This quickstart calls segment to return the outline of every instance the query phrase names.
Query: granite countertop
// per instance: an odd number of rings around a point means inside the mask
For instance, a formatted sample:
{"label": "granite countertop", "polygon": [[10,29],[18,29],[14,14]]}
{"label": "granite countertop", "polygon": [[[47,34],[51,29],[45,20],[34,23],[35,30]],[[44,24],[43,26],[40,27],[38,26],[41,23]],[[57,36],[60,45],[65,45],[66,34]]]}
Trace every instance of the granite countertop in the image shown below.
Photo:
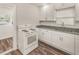
{"label": "granite countertop", "polygon": [[70,25],[72,26],[68,25],[64,25],[52,24],[54,25],[48,24],[47,25],[45,24],[46,25],[42,24],[37,26],[46,26],[55,27],[59,27],[64,28],[62,27],[66,28],[77,29],[79,29],[79,26],[73,25],[74,26]]}
{"label": "granite countertop", "polygon": [[63,27],[51,26],[38,25],[37,28],[45,29],[50,30],[58,31],[68,33],[72,34],[79,35],[79,29],[77,28],[78,29],[74,28],[71,28]]}

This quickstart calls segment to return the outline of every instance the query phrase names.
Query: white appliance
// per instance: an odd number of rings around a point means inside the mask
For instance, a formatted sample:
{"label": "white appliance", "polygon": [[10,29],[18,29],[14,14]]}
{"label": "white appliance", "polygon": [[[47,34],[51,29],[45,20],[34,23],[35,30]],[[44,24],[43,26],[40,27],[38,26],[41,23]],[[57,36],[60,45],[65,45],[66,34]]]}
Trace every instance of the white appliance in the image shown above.
{"label": "white appliance", "polygon": [[38,47],[38,36],[35,30],[35,29],[32,28],[24,25],[20,25],[22,26],[18,26],[18,47],[20,51],[24,54],[27,54],[31,52],[31,51],[37,47]]}

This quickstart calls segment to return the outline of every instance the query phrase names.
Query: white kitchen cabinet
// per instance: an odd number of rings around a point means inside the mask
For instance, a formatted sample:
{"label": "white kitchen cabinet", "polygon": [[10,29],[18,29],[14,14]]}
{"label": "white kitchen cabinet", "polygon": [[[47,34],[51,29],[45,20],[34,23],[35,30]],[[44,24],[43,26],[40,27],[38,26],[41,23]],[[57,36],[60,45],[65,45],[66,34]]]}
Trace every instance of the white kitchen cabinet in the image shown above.
{"label": "white kitchen cabinet", "polygon": [[47,11],[47,20],[50,21],[55,21],[54,17],[55,13],[55,10],[53,5],[49,5],[49,7]]}
{"label": "white kitchen cabinet", "polygon": [[63,33],[63,32],[52,31],[52,40],[54,45],[60,49],[69,53],[74,54],[74,35],[72,34]]}
{"label": "white kitchen cabinet", "polygon": [[60,37],[59,32],[53,31],[51,31],[51,42],[54,42],[51,44],[53,44],[58,47],[62,45],[61,44],[59,40],[59,35]]}
{"label": "white kitchen cabinet", "polygon": [[39,40],[47,40],[48,38],[48,34],[47,30],[43,29],[39,29]]}
{"label": "white kitchen cabinet", "polygon": [[72,7],[76,5],[73,3],[64,3],[63,6],[65,8]]}
{"label": "white kitchen cabinet", "polygon": [[47,30],[43,29],[42,31],[43,35],[42,40],[47,41],[49,41],[50,43],[51,39],[50,41],[51,37],[50,38],[51,34],[49,30]]}
{"label": "white kitchen cabinet", "polygon": [[79,55],[79,35],[75,35],[75,54],[78,55]]}
{"label": "white kitchen cabinet", "polygon": [[40,21],[45,21],[46,19],[46,11],[43,11],[41,8],[40,13]]}
{"label": "white kitchen cabinet", "polygon": [[62,40],[61,44],[61,48],[67,51],[68,53],[73,54],[74,54],[74,35],[73,34],[63,33],[61,36],[61,40]]}
{"label": "white kitchen cabinet", "polygon": [[56,24],[60,25],[58,24],[63,25],[61,24],[68,25],[75,25],[75,7],[70,8],[58,10],[56,12],[56,16],[55,14],[56,18]]}
{"label": "white kitchen cabinet", "polygon": [[53,42],[53,38],[51,37],[54,37],[54,33],[53,35],[51,30],[48,30],[48,35],[49,39],[48,40]]}
{"label": "white kitchen cabinet", "polygon": [[49,38],[49,32],[47,30],[43,30],[44,36],[44,40],[46,40],[46,42]]}
{"label": "white kitchen cabinet", "polygon": [[[74,54],[74,34],[71,34],[57,31],[53,30],[50,30],[42,29],[40,31],[40,35],[41,41],[43,41],[47,43],[48,44],[53,43],[51,45],[57,48],[62,50],[71,54]],[[77,44],[79,43],[76,43],[76,46],[78,46]],[[78,48],[79,48],[79,47],[76,47]],[[76,51],[78,51],[77,49]],[[78,42],[78,41],[77,40],[77,42]]]}
{"label": "white kitchen cabinet", "polygon": [[60,32],[56,32],[58,31],[54,32],[53,30],[52,35],[53,33],[52,38],[52,39],[54,43],[55,46],[62,50],[71,54],[74,54],[74,36],[75,35],[66,33]]}
{"label": "white kitchen cabinet", "polygon": [[61,9],[62,7],[62,3],[55,3],[54,5],[55,9]]}
{"label": "white kitchen cabinet", "polygon": [[73,18],[60,18],[56,20],[56,24],[61,25],[67,25],[70,26],[68,25],[73,26],[75,25],[75,18],[71,17]]}
{"label": "white kitchen cabinet", "polygon": [[65,33],[61,32],[57,32],[57,30],[54,35],[56,36],[53,36],[57,38],[54,39],[54,44],[59,48],[62,50],[71,54],[74,54],[74,35],[72,34]]}
{"label": "white kitchen cabinet", "polygon": [[52,37],[51,32],[50,30],[40,29],[39,30],[38,34],[39,36],[39,40],[47,42],[45,41],[50,42],[51,42],[51,35]]}
{"label": "white kitchen cabinet", "polygon": [[47,40],[48,39],[48,35],[46,34],[48,34],[47,30],[43,29],[42,30],[43,36],[43,40]]}
{"label": "white kitchen cabinet", "polygon": [[56,13],[56,17],[74,17],[75,15],[75,10],[74,9],[76,8],[72,7],[74,8],[63,9],[65,10],[61,9],[63,10],[57,10]]}
{"label": "white kitchen cabinet", "polygon": [[51,31],[52,36],[50,37],[52,37],[51,41],[55,42],[53,44],[58,47],[61,47],[60,35],[60,32],[56,31]]}
{"label": "white kitchen cabinet", "polygon": [[76,4],[73,3],[56,3],[55,5],[54,3],[55,9],[59,9],[72,7]]}
{"label": "white kitchen cabinet", "polygon": [[50,21],[55,20],[54,17],[54,8],[52,4],[48,5],[47,5],[40,7],[40,20],[43,21],[41,20],[46,21]]}
{"label": "white kitchen cabinet", "polygon": [[40,33],[41,33],[42,37],[41,35],[41,41],[46,42],[44,43],[50,44],[50,45],[55,47],[68,53],[73,54],[74,54],[74,34],[71,34],[57,31],[53,30],[50,30],[42,29]]}
{"label": "white kitchen cabinet", "polygon": [[76,19],[74,20],[79,21],[79,4],[77,4],[79,3],[75,4],[75,13]]}

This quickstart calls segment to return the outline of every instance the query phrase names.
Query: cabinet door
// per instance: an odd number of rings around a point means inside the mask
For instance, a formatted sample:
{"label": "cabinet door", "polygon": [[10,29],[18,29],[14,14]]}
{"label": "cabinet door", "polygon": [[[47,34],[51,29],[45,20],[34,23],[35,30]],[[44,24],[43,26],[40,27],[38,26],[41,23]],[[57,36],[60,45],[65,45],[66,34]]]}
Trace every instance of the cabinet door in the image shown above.
{"label": "cabinet door", "polygon": [[41,40],[45,40],[45,30],[43,29],[41,29]]}
{"label": "cabinet door", "polygon": [[49,8],[47,10],[47,20],[50,21],[54,20],[55,22],[54,16],[55,12],[54,7],[53,5],[49,5]]}
{"label": "cabinet door", "polygon": [[48,5],[46,5],[40,8],[40,17],[41,19],[39,20],[43,20],[46,21],[44,20],[52,21],[50,20],[55,20],[54,17],[54,8],[52,4]]}
{"label": "cabinet door", "polygon": [[50,39],[50,30],[43,30],[44,35],[42,36],[44,36],[44,40],[50,42],[51,42]]}
{"label": "cabinet door", "polygon": [[74,7],[76,5],[73,3],[64,3],[63,6],[63,8]]}
{"label": "cabinet door", "polygon": [[39,28],[38,28],[37,32],[38,34],[38,38],[39,40],[41,36],[41,32]]}
{"label": "cabinet door", "polygon": [[60,33],[56,31],[52,31],[52,32],[51,36],[52,34],[51,38],[52,36],[51,40],[55,46],[60,47],[61,47],[61,42],[59,38],[60,37]]}
{"label": "cabinet door", "polygon": [[46,10],[45,12],[42,8],[40,11],[40,20],[45,21],[46,19]]}
{"label": "cabinet door", "polygon": [[65,33],[65,34],[61,36],[63,36],[62,39],[62,46],[61,47],[65,50],[72,54],[74,54],[74,35]]}
{"label": "cabinet door", "polygon": [[76,35],[75,38],[75,54],[79,55],[79,35]]}
{"label": "cabinet door", "polygon": [[79,21],[79,4],[77,4],[79,3],[75,4],[75,11],[76,17],[76,21]]}
{"label": "cabinet door", "polygon": [[52,31],[48,30],[49,40],[51,40],[51,32]]}
{"label": "cabinet door", "polygon": [[39,40],[42,40],[44,38],[44,34],[42,29],[38,29],[38,36]]}
{"label": "cabinet door", "polygon": [[56,38],[57,40],[57,35],[55,31],[51,31],[51,41],[55,42]]}
{"label": "cabinet door", "polygon": [[61,9],[62,7],[62,3],[55,3],[54,5],[55,9]]}
{"label": "cabinet door", "polygon": [[47,36],[48,32],[47,34],[47,30],[44,29],[40,29],[40,40],[43,40],[44,41],[48,39],[48,35]]}
{"label": "cabinet door", "polygon": [[55,9],[60,9],[65,8],[72,7],[76,4],[72,3],[56,3],[55,5]]}
{"label": "cabinet door", "polygon": [[44,36],[45,38],[43,39],[47,41],[48,39],[48,31],[47,30],[43,30],[44,34]]}
{"label": "cabinet door", "polygon": [[43,35],[43,40],[46,40],[46,42],[48,38],[47,33],[48,35],[47,30],[43,29],[42,31]]}

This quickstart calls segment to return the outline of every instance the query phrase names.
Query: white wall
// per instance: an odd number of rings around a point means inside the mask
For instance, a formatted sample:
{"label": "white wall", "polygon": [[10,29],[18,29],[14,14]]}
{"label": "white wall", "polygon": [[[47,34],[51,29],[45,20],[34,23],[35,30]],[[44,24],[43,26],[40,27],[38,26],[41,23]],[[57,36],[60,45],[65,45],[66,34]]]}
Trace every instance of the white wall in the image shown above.
{"label": "white wall", "polygon": [[[16,9],[17,7],[16,12],[16,20],[18,25],[25,24],[31,24],[35,25],[38,24],[39,18],[39,12],[38,7],[35,6],[30,4],[0,4],[0,7],[5,7],[2,9],[6,10],[4,9],[7,8],[7,7],[12,5],[16,5]],[[0,25],[0,39],[5,38],[9,36],[13,33],[13,25]],[[1,8],[0,11],[2,10]],[[9,11],[9,10],[8,9],[8,11]],[[5,14],[5,13],[4,12],[4,14]]]}
{"label": "white wall", "polygon": [[39,18],[39,11],[37,6],[29,4],[17,4],[16,3],[17,7],[16,6],[17,10],[16,13],[17,11],[17,16],[16,17],[18,25],[26,24],[30,24],[34,25],[38,24]]}
{"label": "white wall", "polygon": [[[15,34],[14,29],[14,25],[10,23],[5,25],[0,25],[0,40],[3,39],[10,37],[14,36],[13,35],[14,32]],[[11,20],[15,20],[13,18],[13,10],[10,4],[9,6],[6,4],[0,4],[0,15],[10,14],[10,17],[12,17]],[[10,7],[11,7],[11,8],[10,9]]]}

